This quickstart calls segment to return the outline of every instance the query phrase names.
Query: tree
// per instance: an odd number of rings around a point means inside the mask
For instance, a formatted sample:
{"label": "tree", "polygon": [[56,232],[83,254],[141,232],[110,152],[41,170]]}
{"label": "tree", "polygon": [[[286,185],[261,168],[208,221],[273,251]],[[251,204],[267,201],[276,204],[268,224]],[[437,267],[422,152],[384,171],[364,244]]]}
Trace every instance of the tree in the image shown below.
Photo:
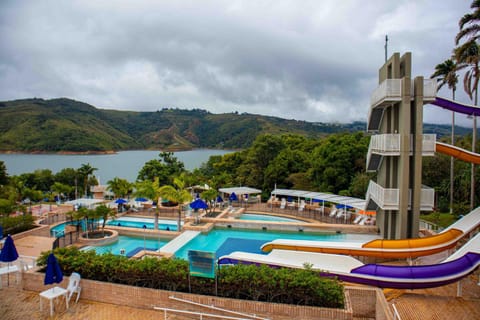
{"label": "tree", "polygon": [[77,171],[79,176],[83,179],[84,183],[84,189],[85,191],[84,196],[87,197],[87,192],[89,184],[89,176],[93,174],[94,170],[95,171],[99,169],[93,167],[88,163],[86,164],[82,164],[80,168]]}
{"label": "tree", "polygon": [[132,188],[132,184],[125,179],[121,179],[121,178],[116,177],[111,180],[107,181],[108,189],[113,192],[116,197],[124,197],[131,192]]}
{"label": "tree", "polygon": [[113,220],[116,216],[116,212],[108,207],[104,205],[100,205],[95,208],[96,216],[100,217],[103,219],[102,228],[102,232],[104,236],[104,230],[106,223],[106,222],[109,218],[113,218]]}
{"label": "tree", "polygon": [[58,195],[58,201],[61,201],[61,197],[67,195],[72,192],[73,188],[74,187],[58,182],[54,182],[50,190]]}
{"label": "tree", "polygon": [[180,161],[170,152],[161,152],[159,155],[160,159],[154,159],[147,162],[145,164],[141,169],[137,177],[137,180],[149,180],[153,181],[157,177],[160,185],[167,185],[172,184],[174,176],[179,176],[183,172],[185,172],[184,164]]}
{"label": "tree", "polygon": [[157,177],[153,180],[143,180],[135,182],[135,196],[140,197],[145,197],[151,199],[157,203],[155,211],[154,229],[158,231],[159,205],[159,200],[160,196],[159,187],[159,181]]}
{"label": "tree", "polygon": [[[202,198],[208,203],[212,201],[215,201],[218,194],[217,190],[213,189],[215,188],[211,188],[207,190],[206,189],[203,193],[202,191]],[[210,206],[210,211],[215,211],[215,206]]]}
{"label": "tree", "polygon": [[0,161],[0,186],[6,185],[8,183],[9,179],[7,172],[7,170],[4,162],[2,161]]}
{"label": "tree", "polygon": [[[471,40],[455,49],[455,55],[458,62],[458,69],[471,68],[465,73],[464,80],[464,88],[471,100],[473,97],[474,104],[478,105],[478,85],[480,77],[480,49],[478,45],[474,40]],[[472,211],[475,206],[475,164],[471,163],[471,179],[470,202],[470,208]],[[476,153],[476,141],[477,125],[476,116],[473,114],[472,152]]]}
{"label": "tree", "polygon": [[177,177],[173,179],[174,186],[168,185],[163,186],[158,189],[160,195],[163,199],[167,199],[170,201],[176,202],[178,205],[178,214],[177,227],[177,231],[181,231],[181,217],[183,204],[188,201],[191,201],[192,199],[190,192],[185,188],[185,184],[183,180]]}
{"label": "tree", "polygon": [[[456,63],[452,59],[448,59],[435,67],[435,72],[431,76],[431,78],[436,78],[438,85],[438,89],[439,91],[446,83],[452,91],[452,99],[455,100],[455,96],[456,86],[458,82],[457,67]],[[454,177],[454,158],[453,155],[450,159],[450,213],[453,213],[453,197],[454,189],[453,191]],[[455,122],[455,113],[453,110],[452,113],[451,143],[451,144],[455,146],[455,136],[454,132]]]}
{"label": "tree", "polygon": [[461,40],[466,38],[470,40],[477,41],[479,37],[480,29],[480,25],[478,24],[480,20],[480,0],[474,0],[471,5],[470,8],[474,10],[472,13],[467,13],[460,19],[459,24],[460,31],[456,36],[455,41],[457,46]]}

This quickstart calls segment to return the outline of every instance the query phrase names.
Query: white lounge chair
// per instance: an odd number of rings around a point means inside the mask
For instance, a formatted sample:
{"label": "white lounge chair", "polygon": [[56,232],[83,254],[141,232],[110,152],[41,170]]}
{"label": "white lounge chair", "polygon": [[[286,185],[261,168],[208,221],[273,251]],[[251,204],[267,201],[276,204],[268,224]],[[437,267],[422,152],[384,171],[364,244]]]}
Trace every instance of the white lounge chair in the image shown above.
{"label": "white lounge chair", "polygon": [[73,272],[70,276],[68,285],[66,289],[67,291],[67,298],[69,302],[72,297],[73,293],[77,293],[76,300],[77,303],[81,292],[81,288],[79,285],[81,278],[80,274]]}
{"label": "white lounge chair", "polygon": [[299,211],[303,211],[305,207],[305,200],[301,200],[298,210]]}
{"label": "white lounge chair", "polygon": [[337,208],[333,209],[330,213],[329,217],[334,217],[337,213],[337,209],[335,209]]}
{"label": "white lounge chair", "polygon": [[286,203],[286,199],[284,198],[281,199],[280,209],[285,209]]}
{"label": "white lounge chair", "polygon": [[362,215],[358,215],[354,220],[353,223],[356,224],[360,222],[360,220],[364,217]]}

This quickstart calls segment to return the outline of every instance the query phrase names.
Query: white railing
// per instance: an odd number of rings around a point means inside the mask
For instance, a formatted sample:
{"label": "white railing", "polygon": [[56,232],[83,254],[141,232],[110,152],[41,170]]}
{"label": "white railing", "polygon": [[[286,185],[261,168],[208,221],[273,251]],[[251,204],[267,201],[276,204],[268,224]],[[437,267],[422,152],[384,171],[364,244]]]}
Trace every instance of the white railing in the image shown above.
{"label": "white railing", "polygon": [[371,96],[371,106],[374,107],[383,100],[387,99],[391,101],[401,101],[402,83],[402,79],[385,79],[375,90]]}
{"label": "white railing", "polygon": [[393,155],[400,155],[400,134],[378,134],[380,135],[375,135],[371,137],[369,148],[369,152],[371,150],[372,153],[378,153],[386,155],[388,154]]}
{"label": "white railing", "polygon": [[423,86],[423,100],[426,101],[431,101],[435,100],[437,92],[437,81],[433,79],[424,79]]}
{"label": "white railing", "polygon": [[424,156],[427,155],[431,155],[431,156],[435,155],[436,135],[437,134],[423,134],[422,149],[422,153]]}
{"label": "white railing", "polygon": [[398,209],[399,199],[399,189],[386,189],[381,186],[373,181],[370,181],[367,192],[367,197],[373,200],[380,208],[385,209],[392,209],[390,210]]}
{"label": "white railing", "polygon": [[[385,188],[373,181],[370,181],[368,186],[366,199],[370,198],[381,208],[385,210],[397,210],[399,206],[399,189],[395,188]],[[423,186],[421,190],[421,198],[420,202],[421,210],[432,210],[434,205],[434,197],[435,199],[434,189]],[[411,189],[409,189],[409,201],[408,205],[409,209],[411,208],[412,198],[411,193]]]}

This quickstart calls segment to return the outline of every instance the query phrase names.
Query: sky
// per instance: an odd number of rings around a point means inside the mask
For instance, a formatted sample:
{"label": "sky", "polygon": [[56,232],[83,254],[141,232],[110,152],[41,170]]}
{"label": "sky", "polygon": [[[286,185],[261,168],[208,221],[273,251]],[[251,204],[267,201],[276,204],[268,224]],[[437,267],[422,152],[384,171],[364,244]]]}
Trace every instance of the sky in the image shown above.
{"label": "sky", "polygon": [[[370,96],[378,85],[378,70],[385,61],[385,35],[389,34],[388,54],[412,52],[413,76],[430,77],[436,65],[451,57],[459,19],[470,10],[471,0],[398,0],[246,1],[217,1],[103,0],[41,1],[1,0],[0,8],[0,101],[37,97],[46,99],[65,97],[88,103],[98,108],[137,111],[155,111],[166,107],[185,109],[199,108],[215,113],[235,112],[268,115],[289,119],[317,122],[338,122],[367,121]],[[451,122],[451,112],[426,105],[423,122],[447,124]],[[471,120],[462,115],[456,115],[457,124],[471,127]],[[460,81],[457,96],[460,101],[470,103],[469,98],[465,95]],[[439,96],[451,97],[447,87],[439,92]]]}

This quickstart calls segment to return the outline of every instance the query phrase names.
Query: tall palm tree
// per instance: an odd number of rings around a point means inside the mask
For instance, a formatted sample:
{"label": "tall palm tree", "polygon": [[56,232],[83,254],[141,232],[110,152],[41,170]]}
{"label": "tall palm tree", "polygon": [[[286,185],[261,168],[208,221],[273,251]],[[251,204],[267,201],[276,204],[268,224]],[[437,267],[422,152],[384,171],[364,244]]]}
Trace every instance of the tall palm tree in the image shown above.
{"label": "tall palm tree", "polygon": [[[465,73],[464,80],[464,89],[469,96],[474,102],[476,106],[478,103],[478,85],[480,78],[480,48],[475,40],[470,40],[455,49],[455,55],[458,65],[457,70],[468,69]],[[471,163],[471,184],[470,207],[471,211],[475,206],[475,164]],[[472,149],[472,152],[476,153],[476,141],[477,125],[476,116],[473,115]]]}
{"label": "tall palm tree", "polygon": [[182,207],[184,203],[192,200],[192,197],[189,191],[185,187],[185,182],[181,179],[176,176],[173,180],[174,186],[168,186],[170,185],[160,187],[159,192],[161,197],[170,201],[178,203],[178,214],[177,227],[177,231],[181,231],[181,221]]}
{"label": "tall palm tree", "polygon": [[135,185],[136,190],[134,194],[138,197],[144,197],[150,199],[157,202],[155,212],[154,229],[158,231],[159,208],[159,202],[160,194],[159,189],[160,189],[159,185],[159,181],[158,177],[153,180],[146,180],[138,181]]}
{"label": "tall palm tree", "polygon": [[[453,59],[448,59],[442,63],[438,64],[435,68],[435,72],[431,76],[432,79],[436,77],[438,85],[438,91],[446,84],[448,85],[448,88],[452,90],[452,100],[455,100],[456,85],[458,84],[457,66]],[[453,191],[454,179],[454,157],[452,156],[450,160],[450,213],[453,214],[453,197],[454,189]],[[455,113],[453,110],[452,113],[451,143],[453,146],[455,143],[455,135],[454,131],[455,125]]]}
{"label": "tall palm tree", "polygon": [[[478,84],[480,76],[479,67],[479,48],[477,42],[476,42],[480,36],[480,0],[473,0],[471,6],[472,12],[466,14],[460,19],[459,24],[460,30],[455,39],[457,45],[463,40],[467,40],[462,45],[455,49],[455,54],[460,68],[470,67],[470,70],[467,71],[464,78],[464,86],[465,90],[472,100],[473,92],[475,95],[475,106],[478,102]],[[472,162],[471,167],[471,187],[470,208],[472,211],[475,206],[475,166]],[[476,138],[477,128],[476,117],[474,114],[473,117],[472,151],[475,152],[476,146]]]}
{"label": "tall palm tree", "polygon": [[99,169],[97,168],[92,167],[89,163],[85,164],[82,164],[80,168],[77,171],[80,176],[84,178],[84,183],[85,197],[87,197],[88,181],[89,176],[93,174],[94,170],[95,171]]}
{"label": "tall palm tree", "polygon": [[117,197],[124,197],[131,192],[132,186],[132,184],[125,179],[122,179],[118,177],[116,177],[111,180],[107,181],[108,189],[113,192],[113,194]]}

